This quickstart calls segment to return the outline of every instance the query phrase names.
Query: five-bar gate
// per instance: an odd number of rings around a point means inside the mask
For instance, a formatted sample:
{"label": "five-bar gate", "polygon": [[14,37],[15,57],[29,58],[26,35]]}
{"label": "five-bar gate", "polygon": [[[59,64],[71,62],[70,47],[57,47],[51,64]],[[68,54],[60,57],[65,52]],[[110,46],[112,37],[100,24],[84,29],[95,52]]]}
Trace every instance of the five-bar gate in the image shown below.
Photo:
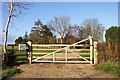
{"label": "five-bar gate", "polygon": [[89,38],[82,40],[73,44],[67,45],[69,44],[43,44],[45,45],[41,44],[33,44],[30,42],[28,42],[29,48],[30,49],[28,53],[29,54],[28,58],[30,63],[35,62],[45,62],[60,63],[88,63],[93,64],[93,61],[96,65],[97,61],[97,49],[96,51],[97,47],[97,41],[96,43],[95,41],[93,46],[93,41],[91,36],[89,36]]}

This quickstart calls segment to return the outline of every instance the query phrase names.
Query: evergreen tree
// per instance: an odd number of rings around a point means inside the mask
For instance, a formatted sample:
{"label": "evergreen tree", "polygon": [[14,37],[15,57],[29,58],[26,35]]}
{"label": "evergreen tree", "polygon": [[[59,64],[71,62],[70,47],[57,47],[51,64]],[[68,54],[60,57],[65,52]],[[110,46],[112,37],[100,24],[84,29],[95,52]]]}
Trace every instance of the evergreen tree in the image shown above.
{"label": "evergreen tree", "polygon": [[23,37],[19,36],[18,39],[15,40],[15,44],[17,45],[20,44],[25,43],[25,39],[24,41]]}
{"label": "evergreen tree", "polygon": [[43,25],[41,21],[39,19],[36,23],[35,21],[35,26],[33,27],[32,28],[31,32],[29,36],[29,40],[30,40],[34,43],[38,44],[43,43],[50,43],[50,40],[53,36],[52,32],[50,30],[47,26],[48,25]]}
{"label": "evergreen tree", "polygon": [[115,26],[111,26],[110,28],[106,30],[106,34],[105,35],[106,41],[111,42],[118,42],[120,39],[119,35],[120,36],[119,32],[120,34],[120,27]]}

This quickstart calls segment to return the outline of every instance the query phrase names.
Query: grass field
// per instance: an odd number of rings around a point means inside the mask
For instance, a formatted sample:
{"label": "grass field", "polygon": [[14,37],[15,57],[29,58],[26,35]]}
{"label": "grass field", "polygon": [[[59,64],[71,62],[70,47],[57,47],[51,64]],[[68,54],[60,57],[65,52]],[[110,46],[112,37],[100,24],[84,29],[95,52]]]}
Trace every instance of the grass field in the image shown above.
{"label": "grass field", "polygon": [[[25,63],[26,63],[27,56],[27,52],[25,51],[20,51],[18,50],[18,46],[14,46],[14,50],[16,57],[16,63],[22,63],[20,62]],[[56,51],[54,50],[33,50],[33,54],[34,52],[37,53],[46,53],[46,54],[49,53]],[[90,57],[90,55],[88,54],[80,54],[80,56],[85,57]],[[32,55],[36,57],[38,56],[41,57],[39,56],[44,56],[45,54],[34,54]],[[81,53],[90,53],[90,51],[78,51]],[[11,46],[7,46],[7,49],[10,50],[13,48]],[[65,53],[65,50],[60,50],[62,51],[56,52],[59,53]],[[38,48],[42,48],[43,47],[38,47],[34,46],[33,49],[36,48],[34,49]],[[2,51],[3,53],[3,48]],[[1,48],[2,48],[2,47],[1,46]]]}
{"label": "grass field", "polygon": [[[18,50],[18,46],[14,46],[14,50],[16,57],[16,63],[26,63],[27,55],[26,57],[27,53],[26,51],[20,51]],[[34,52],[37,53],[46,53],[46,54],[49,53],[54,52],[56,50],[33,50],[33,54]],[[83,57],[89,57],[91,55],[87,54],[79,54]],[[38,56],[41,57],[39,56],[44,56],[45,54],[34,54],[32,55],[36,57]],[[78,51],[81,53],[89,53],[91,51]],[[7,49],[10,50],[13,48],[11,46],[7,46]],[[60,50],[62,51],[56,52],[59,53],[65,53],[65,50]],[[38,48],[36,49],[40,48],[39,49],[41,48],[42,49],[42,47],[38,47],[34,46],[33,49],[36,48],[34,49]],[[2,51],[3,53],[3,48]],[[1,46],[1,48],[2,48],[2,47]]]}

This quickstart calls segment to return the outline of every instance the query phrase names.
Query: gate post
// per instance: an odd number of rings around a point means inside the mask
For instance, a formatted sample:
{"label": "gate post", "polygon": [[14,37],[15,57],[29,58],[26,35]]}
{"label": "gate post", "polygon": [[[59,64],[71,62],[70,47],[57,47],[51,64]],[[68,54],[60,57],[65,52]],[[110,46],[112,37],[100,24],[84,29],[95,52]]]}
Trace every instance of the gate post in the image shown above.
{"label": "gate post", "polygon": [[32,42],[30,41],[26,42],[28,43],[28,56],[29,64],[32,64]]}
{"label": "gate post", "polygon": [[92,60],[92,59],[93,55],[92,57],[93,51],[93,43],[92,38],[93,37],[89,36],[90,42],[90,63],[91,65],[93,61]]}
{"label": "gate post", "polygon": [[94,64],[98,64],[98,57],[97,46],[98,42],[96,41],[94,41]]}

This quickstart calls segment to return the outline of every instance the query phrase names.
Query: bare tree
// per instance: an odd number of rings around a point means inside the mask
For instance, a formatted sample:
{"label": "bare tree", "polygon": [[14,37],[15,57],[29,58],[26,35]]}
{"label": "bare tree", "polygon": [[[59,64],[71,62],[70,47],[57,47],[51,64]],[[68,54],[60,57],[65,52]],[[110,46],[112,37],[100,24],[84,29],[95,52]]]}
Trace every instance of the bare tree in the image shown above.
{"label": "bare tree", "polygon": [[79,25],[70,25],[68,29],[68,31],[64,39],[65,43],[75,43],[77,41],[78,41],[79,34],[78,36],[79,30]]}
{"label": "bare tree", "polygon": [[21,14],[22,14],[22,10],[24,9],[28,9],[26,6],[30,5],[28,3],[18,2],[9,2],[4,4],[7,5],[8,11],[8,17],[7,21],[4,32],[4,53],[8,52],[7,51],[7,47],[6,49],[7,43],[7,39],[9,26],[12,18],[15,17],[16,17]]}
{"label": "bare tree", "polygon": [[63,39],[68,32],[68,31],[70,24],[70,17],[66,16],[60,16],[58,17],[54,17],[54,20],[50,21],[48,25],[51,30],[55,33],[57,34],[55,35],[59,35],[61,39],[61,45],[63,43]]}
{"label": "bare tree", "polygon": [[85,38],[89,36],[89,35],[93,37],[94,40],[102,41],[103,40],[103,36],[104,28],[102,24],[100,23],[99,23],[98,19],[88,19],[84,20],[84,21],[81,28],[81,34],[83,38]]}
{"label": "bare tree", "polygon": [[76,38],[80,37],[79,36],[79,32],[80,26],[76,24],[77,25],[70,26],[69,31],[70,34],[72,35]]}

